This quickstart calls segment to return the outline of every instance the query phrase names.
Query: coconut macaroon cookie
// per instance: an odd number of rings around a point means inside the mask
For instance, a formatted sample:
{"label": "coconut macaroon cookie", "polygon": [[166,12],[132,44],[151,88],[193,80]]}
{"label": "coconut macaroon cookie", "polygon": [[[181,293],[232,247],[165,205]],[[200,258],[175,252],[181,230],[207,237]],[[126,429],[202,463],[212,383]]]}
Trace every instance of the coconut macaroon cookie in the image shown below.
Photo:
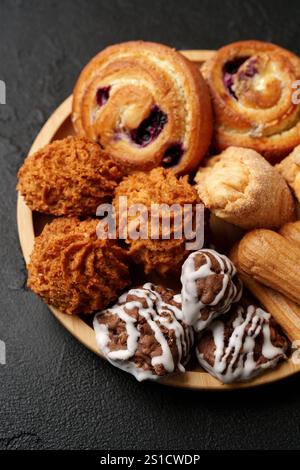
{"label": "coconut macaroon cookie", "polygon": [[116,301],[121,292],[131,283],[126,252],[113,240],[98,239],[96,231],[98,222],[95,218],[82,221],[75,217],[60,217],[46,225],[42,233],[36,238],[28,269],[28,287],[42,298],[46,303],[55,307],[68,314],[91,313],[103,308]]}
{"label": "coconut macaroon cookie", "polygon": [[240,300],[242,293],[242,284],[237,275],[236,269],[232,262],[226,256],[209,249],[204,249],[191,253],[182,266],[181,284],[182,282],[182,311],[184,320],[190,325],[193,325],[196,331],[201,331],[216,317],[225,313],[229,310],[232,303]]}
{"label": "coconut macaroon cookie", "polygon": [[180,295],[176,295],[172,290],[146,282],[142,287],[131,289],[120,297],[117,304],[97,314],[94,319],[94,326],[98,348],[113,365],[135,376],[138,381],[149,379],[154,380],[174,372],[186,372],[184,367],[188,360],[193,341],[193,330],[181,320],[181,310]]}
{"label": "coconut macaroon cookie", "polygon": [[47,145],[33,154],[28,156],[18,172],[18,186],[17,186],[31,210],[58,216],[95,216],[98,205],[110,201],[113,197],[117,186],[122,179],[123,173],[119,168],[101,148],[97,143],[91,142],[84,138],[70,136],[64,139],[55,141]]}
{"label": "coconut macaroon cookie", "polygon": [[[206,223],[207,219],[204,205],[201,201],[194,187],[189,184],[187,176],[177,178],[173,173],[162,168],[156,168],[148,172],[135,172],[124,179],[117,188],[113,204],[116,210],[118,231],[119,235],[124,234],[125,242],[128,246],[129,253],[134,262],[142,266],[146,274],[154,271],[164,276],[180,272],[183,261],[188,255],[187,242],[190,236],[194,236],[197,232],[205,238],[207,231]],[[126,197],[126,208],[121,204]],[[132,207],[138,209],[131,212]],[[155,206],[158,211],[153,213]],[[197,217],[197,213],[203,216]],[[176,234],[179,228],[180,234]]]}

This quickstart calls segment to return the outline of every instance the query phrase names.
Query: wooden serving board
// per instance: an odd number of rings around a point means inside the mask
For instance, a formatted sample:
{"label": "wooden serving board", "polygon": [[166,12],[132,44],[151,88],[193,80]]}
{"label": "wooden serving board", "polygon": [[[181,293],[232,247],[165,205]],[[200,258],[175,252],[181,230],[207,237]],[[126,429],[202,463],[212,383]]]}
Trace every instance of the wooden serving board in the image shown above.
{"label": "wooden serving board", "polygon": [[[300,370],[300,365],[294,365],[290,359],[275,369],[266,373],[251,381],[239,384],[224,385],[204,371],[199,366],[194,363],[187,367],[187,372],[184,374],[174,374],[159,382],[168,385],[178,387],[194,389],[219,390],[225,390],[252,387],[272,382],[294,374]],[[50,117],[37,136],[29,152],[34,153],[42,147],[50,143],[51,141],[64,138],[74,133],[71,122],[71,117],[72,95],[62,103]],[[22,250],[26,263],[28,263],[33,248],[35,236],[39,234],[42,228],[49,218],[40,214],[34,213],[28,208],[20,194],[19,193],[17,205],[17,217],[19,237]],[[52,307],[49,307],[52,313],[71,334],[84,345],[100,357],[101,355],[97,348],[93,329],[78,316],[73,316],[67,315]],[[199,67],[214,54],[214,51],[199,50],[181,51],[185,56],[197,64]],[[231,226],[227,228],[226,236],[231,236],[231,231],[234,232]],[[236,232],[232,236],[237,237]]]}

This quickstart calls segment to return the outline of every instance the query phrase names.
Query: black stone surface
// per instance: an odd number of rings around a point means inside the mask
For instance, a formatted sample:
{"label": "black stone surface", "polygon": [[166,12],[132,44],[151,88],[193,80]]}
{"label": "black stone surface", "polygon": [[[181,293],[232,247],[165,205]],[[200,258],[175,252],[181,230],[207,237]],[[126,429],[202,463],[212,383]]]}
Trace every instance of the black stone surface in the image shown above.
{"label": "black stone surface", "polygon": [[148,2],[123,0],[93,1],[0,0],[0,78],[7,84],[7,105],[0,105],[0,336],[7,344],[7,364],[0,367],[0,449],[253,449],[262,448],[288,449],[299,448],[300,412],[300,376],[267,387],[236,393],[207,393],[173,389],[150,383],[139,384],[131,377],[113,368],[84,348],[60,326],[41,301],[25,288],[26,274],[17,236],[15,210],[16,202],[15,175],[40,127],[61,101],[69,95],[80,69],[95,53],[109,44],[131,39],[155,40],[180,48],[217,48],[225,43],[240,39],[255,38],[272,41],[300,53],[300,3],[296,1],[218,1],[214,0],[190,1],[152,0]]}

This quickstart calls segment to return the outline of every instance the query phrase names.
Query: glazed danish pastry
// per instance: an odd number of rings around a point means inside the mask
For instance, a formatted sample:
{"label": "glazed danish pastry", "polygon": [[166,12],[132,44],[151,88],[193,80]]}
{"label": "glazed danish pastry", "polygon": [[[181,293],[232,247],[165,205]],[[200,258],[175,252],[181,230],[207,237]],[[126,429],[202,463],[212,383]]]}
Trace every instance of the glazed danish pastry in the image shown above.
{"label": "glazed danish pastry", "polygon": [[214,144],[219,151],[231,146],[241,146],[251,148],[262,154],[272,163],[278,162],[300,143],[300,105],[296,104],[295,93],[296,80],[300,80],[300,58],[285,49],[272,44],[259,41],[241,41],[226,46],[220,49],[211,60],[204,64],[202,71],[210,87],[216,121]]}
{"label": "glazed danish pastry", "polygon": [[176,174],[183,174],[195,169],[207,151],[210,144],[212,132],[212,112],[208,88],[197,67],[173,49],[160,44],[137,41],[112,46],[107,48],[92,59],[82,72],[74,89],[72,119],[77,134],[99,142],[113,160],[129,170],[147,170],[160,166],[173,169]]}

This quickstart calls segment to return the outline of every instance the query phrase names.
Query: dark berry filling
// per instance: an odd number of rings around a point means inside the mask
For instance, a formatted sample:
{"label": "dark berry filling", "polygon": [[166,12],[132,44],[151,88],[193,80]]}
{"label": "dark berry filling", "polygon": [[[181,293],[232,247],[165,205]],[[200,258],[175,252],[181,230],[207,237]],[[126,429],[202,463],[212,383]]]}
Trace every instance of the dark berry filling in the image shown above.
{"label": "dark berry filling", "polygon": [[245,70],[242,71],[239,76],[240,79],[244,79],[251,78],[257,74],[258,72],[256,59],[255,58],[251,60],[246,64]]}
{"label": "dark berry filling", "polygon": [[167,116],[158,106],[154,106],[151,111],[149,116],[141,122],[138,128],[131,131],[130,136],[133,142],[143,147],[151,143],[154,139],[158,137],[168,120]]}
{"label": "dark berry filling", "polygon": [[223,78],[224,83],[226,87],[230,92],[232,91],[231,89],[233,85],[233,75],[227,72],[225,72]]}
{"label": "dark berry filling", "polygon": [[96,101],[99,107],[105,105],[109,98],[110,90],[111,87],[110,86],[106,86],[108,87],[99,88],[96,93]]}
{"label": "dark berry filling", "polygon": [[241,58],[236,58],[226,63],[223,68],[223,80],[226,87],[231,95],[236,98],[235,94],[232,88],[233,86],[233,77],[238,71],[240,67],[248,58],[249,57],[239,57]]}
{"label": "dark berry filling", "polygon": [[177,143],[179,144],[174,144],[167,149],[162,160],[162,166],[165,168],[169,168],[174,166],[178,164],[184,152],[184,149],[181,143]]}

